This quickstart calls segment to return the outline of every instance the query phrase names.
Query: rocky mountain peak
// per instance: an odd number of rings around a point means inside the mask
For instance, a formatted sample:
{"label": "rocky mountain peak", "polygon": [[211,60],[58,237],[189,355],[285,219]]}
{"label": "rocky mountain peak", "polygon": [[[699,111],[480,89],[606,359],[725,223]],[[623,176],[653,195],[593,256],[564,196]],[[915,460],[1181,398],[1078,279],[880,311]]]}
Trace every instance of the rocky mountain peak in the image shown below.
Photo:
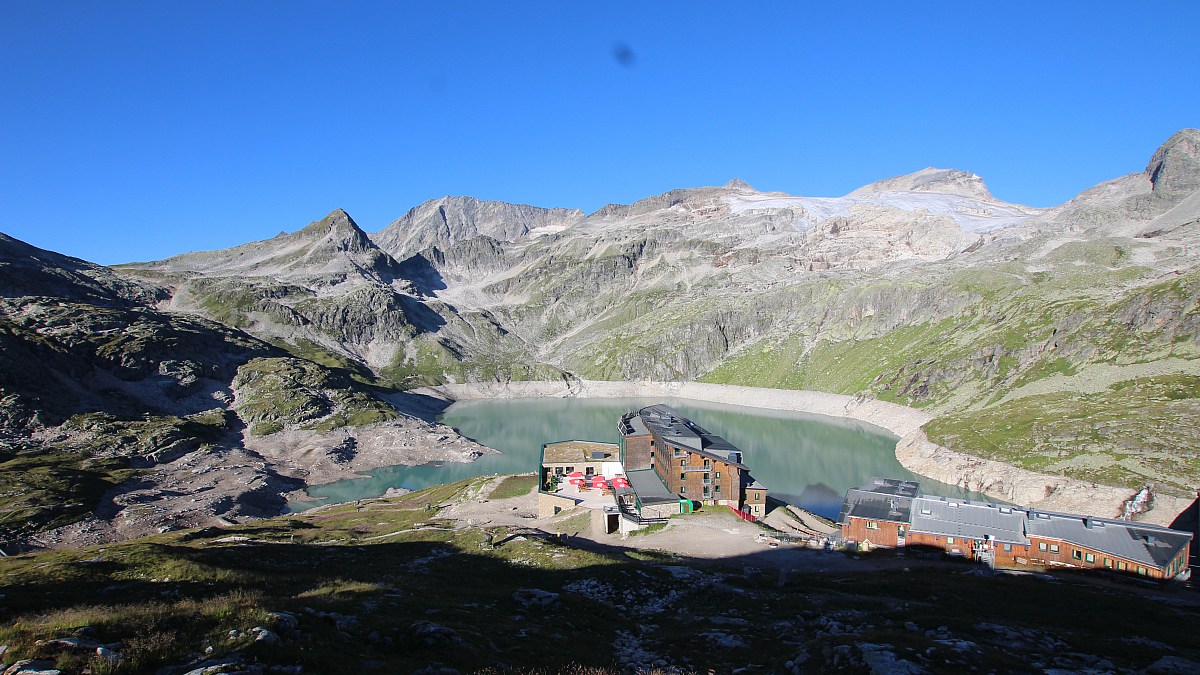
{"label": "rocky mountain peak", "polygon": [[1200,129],[1187,128],[1175,133],[1155,151],[1150,160],[1145,172],[1150,178],[1155,196],[1174,200],[1179,199],[1200,189]]}
{"label": "rocky mountain peak", "polygon": [[988,200],[994,199],[981,177],[966,171],[928,167],[916,172],[875,182],[851,192],[851,197],[881,192],[919,192],[945,194]]}
{"label": "rocky mountain peak", "polygon": [[332,246],[337,250],[343,251],[360,252],[376,248],[370,238],[356,223],[345,210],[338,208],[333,211],[322,219],[311,223],[300,231],[297,236],[301,238],[310,237],[318,238]]}
{"label": "rocky mountain peak", "polygon": [[759,192],[755,188],[740,178],[734,178],[727,182],[723,187],[728,190],[735,190]]}
{"label": "rocky mountain peak", "polygon": [[530,235],[560,230],[581,219],[584,214],[576,209],[546,208],[496,201],[487,201],[469,197],[448,196],[427,201],[415,207],[372,237],[379,247],[399,260],[431,246],[446,248],[454,243],[480,236],[487,236],[500,241],[514,241]]}

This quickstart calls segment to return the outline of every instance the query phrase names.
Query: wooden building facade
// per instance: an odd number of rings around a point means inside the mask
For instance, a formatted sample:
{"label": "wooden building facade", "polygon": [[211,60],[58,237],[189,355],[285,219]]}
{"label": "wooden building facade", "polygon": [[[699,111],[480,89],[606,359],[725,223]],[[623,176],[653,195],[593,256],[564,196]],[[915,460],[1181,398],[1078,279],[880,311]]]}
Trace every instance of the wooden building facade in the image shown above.
{"label": "wooden building facade", "polygon": [[919,491],[919,485],[912,481],[878,478],[870,484],[848,490],[838,520],[844,541],[868,542],[872,545],[892,548],[906,545],[910,522],[911,503]]}

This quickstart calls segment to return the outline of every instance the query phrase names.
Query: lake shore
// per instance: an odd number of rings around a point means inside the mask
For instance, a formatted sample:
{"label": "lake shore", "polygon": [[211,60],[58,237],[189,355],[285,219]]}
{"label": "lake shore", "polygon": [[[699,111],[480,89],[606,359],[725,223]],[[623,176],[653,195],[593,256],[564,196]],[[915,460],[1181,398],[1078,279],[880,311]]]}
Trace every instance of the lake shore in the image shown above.
{"label": "lake shore", "polygon": [[[573,380],[569,381],[499,382],[450,384],[426,388],[414,392],[454,401],[505,398],[550,398],[673,397],[698,401],[819,415],[860,423],[881,429],[897,437],[896,458],[906,469],[922,476],[1032,508],[1110,518],[1122,516],[1139,493],[1128,488],[1095,484],[1068,477],[1044,474],[958,452],[930,442],[922,428],[933,416],[913,408],[868,398],[813,391],[771,389],[692,382],[607,381]],[[1136,513],[1135,520],[1161,525],[1169,525],[1192,501],[1156,493],[1150,501],[1149,509]]]}

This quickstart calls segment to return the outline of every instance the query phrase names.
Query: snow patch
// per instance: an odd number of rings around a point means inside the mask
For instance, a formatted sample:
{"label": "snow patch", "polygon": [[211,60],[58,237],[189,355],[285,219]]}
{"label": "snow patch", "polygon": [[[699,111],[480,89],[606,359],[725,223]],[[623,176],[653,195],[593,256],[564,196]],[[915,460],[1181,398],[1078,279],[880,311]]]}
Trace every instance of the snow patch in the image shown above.
{"label": "snow patch", "polygon": [[955,195],[931,193],[885,191],[862,195],[831,198],[799,197],[777,194],[730,194],[722,197],[734,215],[757,210],[780,209],[802,210],[806,216],[796,221],[801,229],[807,229],[815,224],[833,217],[850,217],[853,206],[870,205],[910,212],[923,211],[930,215],[951,217],[964,232],[978,233],[990,231],[1023,223],[1038,214],[1040,210]]}

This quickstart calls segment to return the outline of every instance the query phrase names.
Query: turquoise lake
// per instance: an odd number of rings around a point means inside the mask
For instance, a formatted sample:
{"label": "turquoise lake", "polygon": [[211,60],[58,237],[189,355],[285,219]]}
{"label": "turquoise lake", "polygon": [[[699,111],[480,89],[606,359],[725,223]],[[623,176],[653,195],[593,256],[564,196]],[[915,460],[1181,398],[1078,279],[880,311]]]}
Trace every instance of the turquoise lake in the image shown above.
{"label": "turquoise lake", "polygon": [[667,403],[699,425],[726,438],[741,449],[754,477],[769,487],[770,495],[832,519],[837,515],[845,490],[862,484],[877,476],[919,480],[925,493],[976,498],[981,496],[916,475],[904,469],[894,457],[896,438],[883,430],[834,418],[680,399],[640,398],[467,400],[450,405],[438,419],[478,442],[501,451],[472,463],[445,462],[416,466],[391,466],[374,470],[364,477],[313,487],[308,493],[317,501],[291,503],[291,509],[299,510],[323,503],[343,502],[379,496],[392,486],[414,490],[487,474],[536,471],[542,443],[573,439],[618,442],[616,426],[620,414],[656,403]]}

